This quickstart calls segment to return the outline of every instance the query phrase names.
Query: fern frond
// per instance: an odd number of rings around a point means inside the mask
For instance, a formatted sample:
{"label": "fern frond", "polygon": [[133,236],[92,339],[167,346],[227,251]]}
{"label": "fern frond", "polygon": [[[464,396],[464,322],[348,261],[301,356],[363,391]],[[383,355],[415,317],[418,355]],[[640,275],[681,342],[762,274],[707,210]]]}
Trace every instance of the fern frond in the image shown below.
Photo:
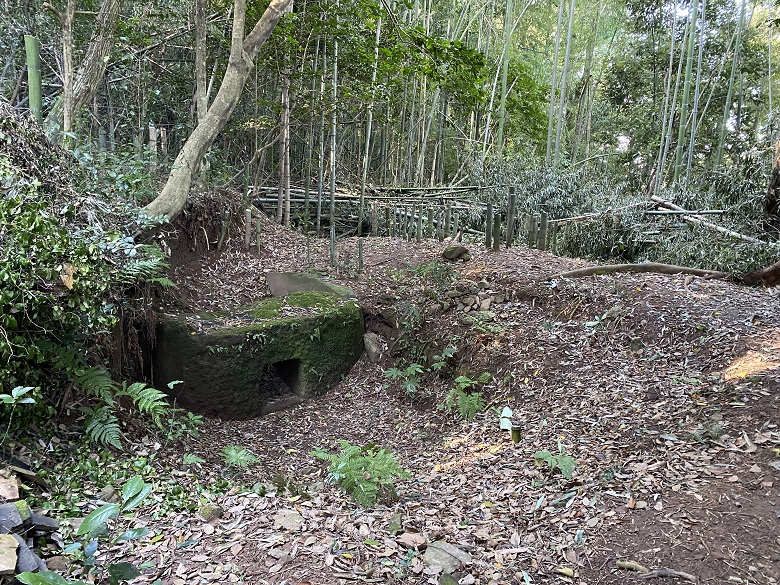
{"label": "fern frond", "polygon": [[162,257],[152,257],[132,261],[124,265],[118,275],[117,280],[122,283],[130,285],[136,283],[150,281],[151,279],[160,278],[164,271],[168,268],[168,264],[164,261]]}
{"label": "fern frond", "polygon": [[89,439],[94,442],[103,446],[111,446],[122,451],[121,438],[122,436],[118,421],[112,410],[109,406],[104,405],[91,410],[91,413],[87,420],[86,433]]}
{"label": "fern frond", "polygon": [[458,408],[461,415],[466,421],[471,421],[477,413],[483,411],[485,407],[482,392],[466,393],[460,390],[457,401]]}
{"label": "fern frond", "polygon": [[370,507],[374,505],[381,491],[394,493],[393,485],[396,478],[404,478],[410,475],[398,465],[393,455],[383,448],[378,450],[376,445],[357,446],[343,440],[339,442],[342,450],[336,455],[317,449],[312,451],[312,455],[329,463],[328,478],[331,482],[337,483],[345,491],[350,494],[359,505],[365,507]]}
{"label": "fern frond", "polygon": [[91,367],[76,378],[74,384],[82,390],[86,394],[96,398],[108,405],[114,405],[114,396],[117,390],[117,387],[106,370],[101,367]]}
{"label": "fern frond", "polygon": [[138,410],[143,414],[150,416],[157,427],[163,429],[163,424],[162,419],[172,412],[172,406],[168,403],[166,394],[141,382],[136,382],[122,389],[118,394],[130,397]]}

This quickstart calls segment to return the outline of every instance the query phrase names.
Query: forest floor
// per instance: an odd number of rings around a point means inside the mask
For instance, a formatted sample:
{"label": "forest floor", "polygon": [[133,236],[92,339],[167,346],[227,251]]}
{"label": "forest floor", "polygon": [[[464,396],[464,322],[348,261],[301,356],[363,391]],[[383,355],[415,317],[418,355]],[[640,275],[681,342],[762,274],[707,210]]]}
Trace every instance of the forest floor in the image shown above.
{"label": "forest floor", "polygon": [[[354,290],[363,308],[368,329],[380,334],[389,348],[375,364],[365,354],[337,388],[292,409],[245,421],[207,420],[183,448],[154,444],[158,460],[180,470],[183,449],[206,460],[195,469],[174,472],[181,484],[232,475],[240,489],[210,498],[224,510],[220,518],[203,518],[187,512],[135,519],[160,537],[136,545],[120,544],[106,550],[107,557],[145,564],[144,574],[132,583],[194,584],[199,583],[296,584],[365,583],[561,583],[604,584],[677,582],[772,584],[780,581],[780,302],[770,291],[694,277],[645,274],[545,280],[540,277],[589,264],[522,247],[492,251],[467,243],[472,259],[448,264],[440,255],[447,243],[365,238],[363,271],[358,273],[357,238],[339,239],[340,270],[329,269],[327,241],[302,237],[266,221],[261,254],[241,252],[238,239],[222,253],[173,258],[172,274],[179,286],[175,303],[183,311],[233,307],[266,295],[265,271],[314,271]],[[337,451],[339,439],[359,445],[374,443],[390,449],[411,476],[397,483],[397,497],[363,510],[326,478],[326,465],[309,454],[314,447]],[[469,422],[438,407],[458,374],[476,379],[485,370],[493,375],[483,391],[489,407]],[[448,346],[458,349],[444,374],[425,373],[413,400],[384,371],[423,360]],[[425,561],[425,550],[438,540],[454,545],[463,560],[451,580]],[[256,454],[260,463],[241,471],[228,471],[219,453],[226,445],[241,445]],[[459,310],[447,293],[460,288],[490,299],[489,313]],[[570,480],[533,457],[541,449],[573,458],[577,465]],[[522,428],[522,440],[514,445],[496,415],[506,405]],[[172,239],[171,247],[200,249],[204,243]]]}

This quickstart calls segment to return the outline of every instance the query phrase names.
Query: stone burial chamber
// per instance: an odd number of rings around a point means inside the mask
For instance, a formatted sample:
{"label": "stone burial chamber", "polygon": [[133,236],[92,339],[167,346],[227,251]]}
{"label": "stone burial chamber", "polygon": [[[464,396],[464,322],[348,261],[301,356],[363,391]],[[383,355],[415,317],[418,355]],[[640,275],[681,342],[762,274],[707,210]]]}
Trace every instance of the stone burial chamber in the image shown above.
{"label": "stone burial chamber", "polygon": [[167,392],[175,404],[191,411],[225,419],[247,419],[293,406],[313,395],[329,390],[346,375],[362,353],[364,328],[362,312],[351,291],[305,274],[291,273],[268,273],[267,278],[273,297],[227,311],[163,315],[158,326],[153,361],[153,384],[164,390],[171,381],[182,381]]}

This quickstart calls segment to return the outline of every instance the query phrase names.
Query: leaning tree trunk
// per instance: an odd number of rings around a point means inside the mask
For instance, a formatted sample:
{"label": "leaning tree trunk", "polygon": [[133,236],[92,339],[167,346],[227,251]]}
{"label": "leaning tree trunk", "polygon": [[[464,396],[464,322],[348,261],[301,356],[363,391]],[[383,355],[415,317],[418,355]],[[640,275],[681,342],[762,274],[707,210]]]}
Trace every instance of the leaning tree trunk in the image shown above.
{"label": "leaning tree trunk", "polygon": [[[88,46],[83,59],[77,71],[72,85],[70,109],[71,114],[75,116],[82,107],[92,101],[98,90],[104,75],[109,55],[114,42],[114,30],[120,9],[121,0],[103,0],[96,20],[97,33]],[[63,127],[65,112],[63,98],[55,101],[44,122],[44,127],[47,134],[51,139],[55,139]]]}
{"label": "leaning tree trunk", "polygon": [[205,153],[229,120],[240,98],[243,88],[260,48],[270,36],[281,16],[291,8],[293,0],[271,0],[270,4],[247,37],[243,37],[246,8],[246,0],[234,0],[234,14],[230,55],[226,71],[219,89],[205,117],[197,126],[185,143],[173,164],[172,170],[165,185],[160,193],[143,211],[147,216],[155,217],[164,216],[170,221],[180,213],[186,204],[193,177]]}

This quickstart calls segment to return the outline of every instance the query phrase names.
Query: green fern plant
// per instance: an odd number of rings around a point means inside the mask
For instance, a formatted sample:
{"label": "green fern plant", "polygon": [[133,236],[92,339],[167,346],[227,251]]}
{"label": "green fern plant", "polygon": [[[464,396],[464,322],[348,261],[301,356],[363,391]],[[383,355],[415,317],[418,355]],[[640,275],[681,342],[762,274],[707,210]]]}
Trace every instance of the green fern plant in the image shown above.
{"label": "green fern plant", "polygon": [[74,385],[82,390],[88,396],[95,398],[104,403],[110,405],[114,405],[115,401],[114,397],[117,391],[117,386],[105,369],[101,367],[92,367],[87,369],[77,376],[74,381]]}
{"label": "green fern plant", "polygon": [[143,414],[148,415],[159,429],[164,430],[163,417],[167,416],[172,410],[172,406],[168,403],[166,394],[141,382],[137,382],[127,386],[124,383],[121,390],[117,392],[117,396],[126,396],[130,397],[137,409]]}
{"label": "green fern plant", "polygon": [[244,468],[248,467],[253,464],[258,462],[259,460],[253,453],[245,448],[238,445],[228,445],[220,452],[227,467]]}
{"label": "green fern plant", "polygon": [[86,425],[86,433],[88,438],[93,442],[106,447],[113,447],[119,450],[122,450],[121,440],[122,436],[118,420],[114,413],[114,409],[110,406],[105,404],[94,408],[86,408],[88,415]]}
{"label": "green fern plant", "polygon": [[449,390],[443,402],[438,406],[448,412],[453,412],[456,408],[463,419],[469,421],[473,420],[477,413],[485,410],[485,404],[482,392],[467,392],[468,389],[484,386],[490,380],[491,376],[489,372],[484,372],[475,381],[467,376],[460,376],[455,379],[455,386]]}
{"label": "green fern plant", "polygon": [[[130,285],[141,282],[144,283],[156,283],[165,288],[169,288],[177,286],[171,281],[162,275],[168,267],[162,256],[156,255],[150,257],[144,258],[129,262],[122,267],[118,277],[118,281],[124,284]],[[149,249],[145,248],[146,253],[155,253]]]}
{"label": "green fern plant", "polygon": [[373,444],[363,446],[353,445],[347,441],[339,441],[341,451],[335,455],[320,449],[314,450],[311,455],[330,464],[328,468],[328,481],[337,484],[354,499],[357,504],[366,508],[374,506],[379,496],[385,494],[395,495],[394,483],[396,479],[409,477],[408,473],[399,466],[394,456],[385,449]]}

